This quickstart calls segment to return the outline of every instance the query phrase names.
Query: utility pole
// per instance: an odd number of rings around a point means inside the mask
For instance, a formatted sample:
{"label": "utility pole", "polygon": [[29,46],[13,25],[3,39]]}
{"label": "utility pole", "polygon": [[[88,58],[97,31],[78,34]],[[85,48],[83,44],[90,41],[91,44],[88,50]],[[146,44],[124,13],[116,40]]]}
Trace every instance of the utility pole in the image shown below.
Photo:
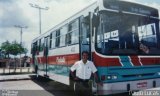
{"label": "utility pole", "polygon": [[[28,28],[29,27],[25,26],[16,25],[13,27],[20,28],[20,44],[22,47],[22,38],[23,30],[24,28]],[[21,59],[21,52],[20,54],[20,67],[21,67],[20,71],[22,72],[22,68]]]}
{"label": "utility pole", "polygon": [[50,8],[48,7],[44,7],[46,8],[42,7],[38,6],[40,5],[34,4],[29,3],[30,6],[34,8],[37,8],[39,11],[39,34],[41,34],[41,10],[48,10]]}
{"label": "utility pole", "polygon": [[29,28],[26,26],[15,25],[16,28],[20,28],[20,44],[22,47],[22,40],[23,28]]}

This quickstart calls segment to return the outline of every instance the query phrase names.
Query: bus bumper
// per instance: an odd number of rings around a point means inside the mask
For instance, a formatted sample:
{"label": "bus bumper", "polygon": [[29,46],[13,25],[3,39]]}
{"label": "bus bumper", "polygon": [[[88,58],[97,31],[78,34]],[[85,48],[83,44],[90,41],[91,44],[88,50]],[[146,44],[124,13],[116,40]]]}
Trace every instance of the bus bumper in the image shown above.
{"label": "bus bumper", "polygon": [[117,82],[111,83],[104,83],[103,86],[99,85],[98,84],[98,89],[97,91],[98,95],[104,95],[115,94],[127,92],[132,92],[140,90],[148,89],[158,87],[160,87],[160,78],[157,78],[155,79],[139,80],[135,81],[119,82],[115,83]]}

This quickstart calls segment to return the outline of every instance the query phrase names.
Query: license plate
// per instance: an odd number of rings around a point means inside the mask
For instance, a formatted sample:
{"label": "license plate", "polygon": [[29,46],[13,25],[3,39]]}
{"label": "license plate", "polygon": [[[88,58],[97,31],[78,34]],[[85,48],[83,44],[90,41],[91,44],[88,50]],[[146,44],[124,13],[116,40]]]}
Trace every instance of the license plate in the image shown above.
{"label": "license plate", "polygon": [[146,88],[147,86],[147,82],[139,82],[141,83],[137,83],[137,88]]}

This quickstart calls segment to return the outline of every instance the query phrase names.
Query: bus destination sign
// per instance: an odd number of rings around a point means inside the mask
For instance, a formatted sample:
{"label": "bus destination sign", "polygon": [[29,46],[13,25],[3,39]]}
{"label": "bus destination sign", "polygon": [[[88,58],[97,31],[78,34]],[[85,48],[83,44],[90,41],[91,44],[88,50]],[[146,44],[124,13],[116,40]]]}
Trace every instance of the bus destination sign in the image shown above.
{"label": "bus destination sign", "polygon": [[149,16],[158,17],[158,10],[150,7],[146,7],[146,6],[134,3],[124,1],[112,0],[104,0],[104,7],[108,9],[111,9],[116,10],[129,12],[139,14],[145,15]]}

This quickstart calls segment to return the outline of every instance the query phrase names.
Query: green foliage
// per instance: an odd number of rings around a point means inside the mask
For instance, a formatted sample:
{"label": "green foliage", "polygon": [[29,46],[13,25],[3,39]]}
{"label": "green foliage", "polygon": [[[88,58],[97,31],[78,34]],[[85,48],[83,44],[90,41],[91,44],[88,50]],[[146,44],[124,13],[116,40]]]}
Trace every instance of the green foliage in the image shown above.
{"label": "green foliage", "polygon": [[9,54],[13,55],[17,56],[16,55],[24,53],[25,53],[25,54],[29,51],[20,44],[15,41],[11,43],[8,41],[7,41],[1,44],[1,50],[3,50],[4,51],[6,55],[8,55],[9,58]]}
{"label": "green foliage", "polygon": [[9,58],[10,49],[10,45],[11,45],[9,41],[5,41],[7,42],[3,42],[1,45],[1,50],[5,53],[3,54],[8,55]]}

